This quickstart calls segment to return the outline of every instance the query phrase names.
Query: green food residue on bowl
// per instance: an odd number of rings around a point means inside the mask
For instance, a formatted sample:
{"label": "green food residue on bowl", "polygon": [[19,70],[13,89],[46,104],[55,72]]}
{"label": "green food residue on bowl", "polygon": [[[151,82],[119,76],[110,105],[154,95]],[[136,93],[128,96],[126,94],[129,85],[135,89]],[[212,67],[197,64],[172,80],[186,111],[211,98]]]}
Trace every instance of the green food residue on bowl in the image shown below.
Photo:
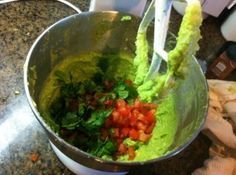
{"label": "green food residue on bowl", "polygon": [[128,15],[124,16],[121,18],[121,21],[128,21],[132,20],[132,17]]}

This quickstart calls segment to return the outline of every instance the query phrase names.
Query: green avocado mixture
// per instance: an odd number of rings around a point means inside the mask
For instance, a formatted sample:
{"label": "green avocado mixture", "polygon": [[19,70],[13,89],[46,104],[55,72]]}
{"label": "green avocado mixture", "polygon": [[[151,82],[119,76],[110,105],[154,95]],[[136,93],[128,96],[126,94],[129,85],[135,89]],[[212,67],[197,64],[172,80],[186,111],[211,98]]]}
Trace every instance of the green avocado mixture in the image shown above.
{"label": "green avocado mixture", "polygon": [[[99,53],[88,53],[83,55],[65,58],[63,61],[54,68],[44,85],[40,95],[39,104],[39,109],[41,114],[53,130],[59,134],[60,134],[60,127],[51,114],[52,114],[52,109],[50,108],[62,93],[58,77],[62,79],[65,82],[85,82],[92,79],[99,81],[102,77],[108,79],[112,79],[116,81],[123,80],[132,80],[137,88],[137,92],[140,99],[145,102],[154,102],[159,105],[155,114],[156,124],[151,134],[152,136],[148,142],[142,143],[136,142],[130,139],[124,140],[125,144],[138,148],[135,152],[136,153],[135,157],[131,161],[143,161],[156,158],[166,154],[174,140],[178,123],[178,114],[176,110],[178,102],[178,97],[176,96],[175,89],[178,85],[178,78],[184,78],[186,73],[188,58],[195,54],[195,53],[198,48],[197,42],[200,37],[199,27],[201,23],[201,10],[198,0],[193,3],[188,6],[178,35],[176,47],[168,54],[167,73],[158,76],[154,80],[144,81],[149,68],[149,64],[147,55],[148,47],[145,33],[138,33],[136,43],[137,49],[135,59],[131,56],[125,53],[109,54],[104,55]],[[104,159],[112,159],[111,156],[107,155],[107,151],[112,150],[113,145],[108,142],[105,142],[99,145],[104,151],[95,150],[96,154],[95,155],[103,158]],[[67,117],[67,121],[61,123],[65,126],[73,130],[77,123],[73,122],[72,124],[67,122],[69,120],[74,121],[76,116],[72,114]],[[130,161],[128,157],[127,155],[122,155],[117,158],[118,161]],[[105,117],[111,113],[110,111],[106,111],[107,113],[100,114]],[[160,96],[164,93],[168,95]]]}
{"label": "green avocado mixture", "polygon": [[136,51],[136,56],[134,60],[134,65],[136,68],[136,72],[135,83],[139,85],[138,90],[141,99],[147,101],[151,101],[158,96],[160,92],[164,89],[168,89],[168,87],[173,87],[174,79],[179,78],[185,78],[188,67],[188,62],[195,53],[199,49],[198,42],[201,37],[200,32],[200,26],[202,22],[201,6],[198,0],[192,0],[188,5],[179,30],[176,44],[175,48],[168,53],[167,71],[165,74],[157,75],[156,78],[152,79],[148,81],[145,81],[146,75],[147,75],[149,66],[148,61],[148,44],[146,38],[146,32],[138,31],[136,43],[137,50]]}
{"label": "green avocado mixture", "polygon": [[[51,105],[60,94],[60,86],[58,83],[58,73],[61,77],[67,74],[67,75],[71,74],[73,80],[79,81],[83,81],[92,79],[98,72],[102,73],[105,77],[115,78],[116,80],[123,79],[134,79],[133,59],[128,55],[124,54],[116,55],[103,55],[96,53],[90,53],[88,54],[82,55],[79,57],[71,57],[66,59],[61,63],[55,67],[48,78],[41,93],[40,98],[39,108],[42,115],[50,126],[52,128],[58,133],[60,133],[59,126],[55,121],[51,115]],[[142,144],[139,143],[139,148],[133,161],[151,159],[163,155],[167,150],[173,141],[177,125],[177,119],[175,111],[175,96],[173,92],[173,95],[170,95],[166,98],[158,102],[158,112],[156,115],[157,125],[154,129],[152,133],[152,137],[148,143]],[[121,161],[127,161],[129,156],[125,155],[126,156],[121,156],[117,159]],[[126,141],[128,145],[134,145],[138,143],[136,142],[127,140]],[[106,155],[102,155],[102,158],[107,159],[111,159],[111,157]],[[70,77],[64,77],[65,80],[69,82]],[[103,67],[107,67],[104,73]],[[65,72],[62,76],[61,71]],[[111,64],[115,62],[120,64]],[[151,150],[154,152],[150,153],[150,151]],[[73,125],[69,126],[73,128]],[[143,153],[148,151],[149,153]]]}
{"label": "green avocado mixture", "polygon": [[[109,55],[104,55],[97,53],[87,53],[89,54],[80,55],[80,57],[69,57],[65,59],[53,69],[44,85],[40,95],[39,108],[42,115],[54,130],[57,132],[59,131],[59,127],[52,119],[50,115],[50,111],[49,107],[53,102],[60,94],[59,92],[60,88],[60,84],[58,84],[58,76],[56,76],[59,72],[63,72],[64,75],[70,75],[64,77],[65,81],[69,82],[71,78],[73,82],[81,82],[92,79],[92,77],[97,76],[104,76],[104,72],[108,79],[114,78],[112,79],[121,79],[119,78],[128,79],[132,79],[134,76],[134,69],[132,65],[132,59],[125,54]],[[123,71],[127,69],[127,72]]]}

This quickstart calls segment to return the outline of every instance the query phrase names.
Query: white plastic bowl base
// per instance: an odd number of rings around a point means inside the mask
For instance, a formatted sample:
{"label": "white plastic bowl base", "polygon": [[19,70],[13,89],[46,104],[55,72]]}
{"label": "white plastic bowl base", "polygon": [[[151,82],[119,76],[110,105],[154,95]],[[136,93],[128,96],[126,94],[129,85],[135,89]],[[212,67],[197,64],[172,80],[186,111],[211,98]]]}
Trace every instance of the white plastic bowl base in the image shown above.
{"label": "white plastic bowl base", "polygon": [[51,146],[57,156],[64,165],[70,170],[74,173],[78,175],[124,175],[128,173],[129,172],[106,172],[93,169],[86,167],[76,162],[68,157],[64,154],[50,141]]}

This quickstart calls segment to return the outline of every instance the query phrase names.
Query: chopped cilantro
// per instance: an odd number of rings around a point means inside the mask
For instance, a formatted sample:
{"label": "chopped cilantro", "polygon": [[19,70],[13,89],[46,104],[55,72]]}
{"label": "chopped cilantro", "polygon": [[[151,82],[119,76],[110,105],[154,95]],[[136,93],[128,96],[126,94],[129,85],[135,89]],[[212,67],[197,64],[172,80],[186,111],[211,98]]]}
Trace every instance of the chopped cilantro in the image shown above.
{"label": "chopped cilantro", "polygon": [[122,99],[127,100],[137,98],[137,93],[136,89],[133,85],[121,80],[116,81],[107,79],[103,75],[107,68],[107,60],[103,59],[98,65],[103,72],[97,74],[90,80],[86,80],[82,82],[75,82],[72,74],[67,75],[61,71],[55,71],[55,75],[58,82],[60,96],[53,101],[50,107],[50,113],[53,119],[60,127],[60,134],[65,140],[81,149],[99,157],[106,156],[112,157],[117,149],[117,143],[112,140],[101,138],[100,130],[103,128],[107,118],[112,115],[115,100]]}
{"label": "chopped cilantro", "polygon": [[93,145],[93,149],[89,151],[91,154],[96,156],[101,157],[105,155],[112,155],[116,150],[116,146],[112,141],[108,140],[104,141],[100,140],[98,140],[97,145]]}
{"label": "chopped cilantro", "polygon": [[102,127],[106,119],[107,118],[108,118],[112,111],[113,110],[98,110],[100,111],[95,111],[92,113],[90,118],[82,124],[85,129],[86,127],[86,130],[91,131],[96,131]]}
{"label": "chopped cilantro", "polygon": [[78,127],[80,122],[81,122],[81,120],[76,113],[73,113],[69,112],[64,116],[66,117],[62,118],[61,126],[64,128],[71,130],[72,130]]}

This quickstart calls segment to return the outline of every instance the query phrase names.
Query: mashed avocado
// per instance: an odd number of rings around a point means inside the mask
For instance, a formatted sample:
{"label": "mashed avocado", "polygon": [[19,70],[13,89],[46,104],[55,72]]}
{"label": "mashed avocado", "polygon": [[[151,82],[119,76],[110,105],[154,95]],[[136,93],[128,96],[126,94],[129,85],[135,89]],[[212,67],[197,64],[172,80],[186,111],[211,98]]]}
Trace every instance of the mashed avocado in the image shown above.
{"label": "mashed avocado", "polygon": [[[139,144],[139,147],[136,151],[136,155],[133,161],[143,161],[159,157],[166,154],[174,141],[178,124],[178,113],[176,110],[178,103],[178,98],[175,92],[175,87],[171,88],[163,98],[155,99],[158,93],[164,90],[165,87],[170,87],[169,85],[173,75],[176,76],[184,74],[188,61],[184,61],[194,54],[197,48],[197,42],[200,36],[199,32],[199,28],[201,16],[198,3],[197,3],[193,3],[192,6],[187,7],[186,16],[183,20],[179,34],[176,47],[174,50],[169,53],[168,69],[166,74],[157,77],[151,81],[144,82],[144,80],[149,68],[148,57],[148,46],[145,33],[138,33],[136,44],[137,44],[137,48],[136,57],[133,62],[133,57],[124,53],[118,53],[114,55],[104,55],[97,53],[90,53],[77,56],[73,56],[66,58],[58,65],[53,70],[45,83],[40,95],[39,110],[41,114],[49,125],[57,132],[59,127],[52,119],[50,115],[50,107],[54,99],[59,96],[58,85],[55,76],[55,72],[59,71],[63,71],[72,76],[67,78],[68,81],[71,80],[81,81],[88,80],[97,73],[107,77],[111,77],[115,79],[132,79],[138,87],[138,92],[141,100],[148,101],[153,101],[153,98],[158,105],[157,112],[155,116],[157,121],[150,140],[146,143],[141,144],[127,141],[127,144]],[[121,156],[117,159],[120,161],[128,161],[128,156]],[[104,159],[111,159],[105,156]]]}
{"label": "mashed avocado", "polygon": [[[166,154],[169,150],[168,150],[172,143],[173,143],[176,132],[177,126],[178,126],[178,122],[176,110],[177,98],[173,90],[167,97],[158,102],[158,107],[156,117],[157,121],[156,126],[153,131],[152,133],[152,137],[148,143],[146,144],[142,144],[136,152],[136,155],[134,160],[132,161],[143,161],[153,159],[161,156]],[[127,161],[127,156],[124,156],[119,158],[120,161]]]}
{"label": "mashed avocado", "polygon": [[141,32],[143,31],[137,33],[136,48],[137,48],[136,52],[136,56],[134,60],[134,64],[136,67],[136,72],[135,83],[139,86],[138,91],[141,99],[145,101],[151,101],[158,96],[161,91],[170,87],[174,84],[173,80],[177,77],[183,78],[186,74],[188,62],[196,52],[199,49],[198,42],[201,37],[200,32],[200,28],[202,21],[201,6],[199,0],[193,0],[188,3],[187,8],[181,24],[180,29],[178,33],[177,42],[175,48],[168,53],[168,59],[167,66],[168,66],[166,74],[162,75],[158,75],[151,80],[145,81],[146,76],[149,68],[148,59],[148,46],[146,38],[146,32]]}
{"label": "mashed avocado", "polygon": [[[76,81],[82,81],[90,79],[96,74],[101,74],[99,73],[106,72],[103,76],[107,76],[107,78],[113,78],[117,79],[119,78],[130,79],[134,79],[134,73],[133,62],[132,57],[125,54],[109,55],[104,55],[97,53],[89,53],[87,54],[81,55],[78,57],[72,56],[65,59],[53,69],[44,85],[40,95],[39,102],[39,108],[42,115],[50,126],[52,128],[57,132],[59,127],[57,125],[52,119],[50,115],[50,111],[49,107],[55,99],[55,98],[59,96],[59,86],[57,81],[57,77],[55,76],[55,72],[59,71],[63,71],[66,75],[72,75],[72,79]],[[67,76],[69,77],[64,77],[69,82],[71,77]]]}
{"label": "mashed avocado", "polygon": [[[49,107],[54,100],[59,94],[58,85],[55,74],[58,70],[62,70],[73,74],[73,79],[77,80],[82,81],[89,79],[95,74],[102,71],[100,68],[104,66],[97,66],[102,62],[107,65],[105,70],[106,74],[103,76],[108,76],[115,77],[116,79],[120,78],[127,79],[134,79],[135,75],[133,65],[133,57],[125,54],[113,55],[103,55],[96,53],[90,53],[88,54],[82,55],[79,57],[71,57],[66,59],[54,68],[44,85],[44,87],[40,95],[40,99],[39,108],[42,115],[48,124],[57,132],[59,128],[50,115],[50,109]],[[158,102],[158,112],[156,115],[157,123],[155,128],[153,131],[151,140],[147,143],[139,145],[139,149],[136,152],[136,158],[132,161],[145,160],[155,158],[164,154],[168,151],[168,147],[172,144],[175,134],[178,123],[175,110],[176,98],[173,92],[167,98],[163,99]],[[122,161],[128,161],[128,156],[122,156],[117,160]],[[111,157],[103,156],[104,159],[109,159]],[[69,82],[69,76],[68,79]]]}
{"label": "mashed avocado", "polygon": [[146,32],[138,32],[136,40],[136,57],[134,59],[134,66],[136,69],[135,84],[140,85],[142,84],[145,78],[148,71],[149,66],[148,57],[148,42],[146,38]]}
{"label": "mashed avocado", "polygon": [[197,0],[191,0],[188,5],[186,9],[186,11],[182,21],[180,29],[178,33],[177,41],[176,46],[173,50],[168,53],[168,68],[169,74],[173,74],[177,76],[184,76],[185,73],[187,68],[185,62],[185,60],[187,60],[191,58],[196,52],[199,48],[198,42],[201,37],[200,31],[200,27],[202,22],[202,15],[200,2]]}

